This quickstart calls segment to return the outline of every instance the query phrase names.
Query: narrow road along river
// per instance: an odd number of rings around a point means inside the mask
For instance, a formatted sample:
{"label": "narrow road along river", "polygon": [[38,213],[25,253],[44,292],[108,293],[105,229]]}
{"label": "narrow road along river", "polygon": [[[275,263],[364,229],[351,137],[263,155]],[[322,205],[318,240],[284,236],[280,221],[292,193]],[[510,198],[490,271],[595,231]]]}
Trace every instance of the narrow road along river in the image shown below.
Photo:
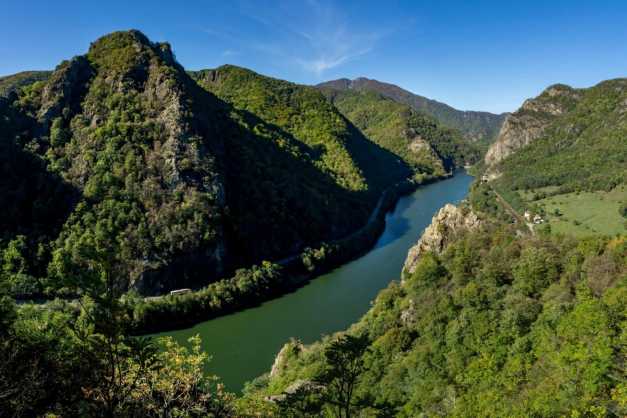
{"label": "narrow road along river", "polygon": [[360,318],[370,308],[370,303],[380,290],[399,277],[408,249],[414,244],[437,210],[445,204],[458,202],[466,196],[472,177],[460,171],[454,177],[421,187],[412,194],[401,198],[393,211],[387,215],[385,229],[374,248],[363,256],[315,279],[307,285],[293,293],[241,312],[211,320],[187,329],[157,334],[157,336],[170,335],[183,344],[191,336],[198,334],[202,337],[204,350],[212,356],[207,372],[220,376],[229,390],[240,391],[244,383],[270,370],[275,356],[286,341],[293,337],[309,344],[324,335],[345,329]]}

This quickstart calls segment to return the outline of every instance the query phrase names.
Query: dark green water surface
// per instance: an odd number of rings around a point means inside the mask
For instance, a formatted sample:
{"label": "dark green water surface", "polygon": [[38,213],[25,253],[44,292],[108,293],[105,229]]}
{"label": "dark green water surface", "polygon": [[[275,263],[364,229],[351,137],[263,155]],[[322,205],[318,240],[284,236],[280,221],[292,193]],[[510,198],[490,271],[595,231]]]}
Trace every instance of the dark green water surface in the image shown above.
{"label": "dark green water surface", "polygon": [[412,194],[401,198],[394,210],[387,215],[385,230],[372,250],[363,256],[315,279],[307,285],[293,293],[241,312],[208,321],[187,329],[158,334],[173,336],[178,342],[185,342],[190,337],[198,333],[202,337],[203,347],[212,357],[208,371],[221,377],[228,389],[232,391],[240,391],[244,383],[270,370],[275,356],[282,346],[292,337],[310,344],[322,335],[345,329],[364,314],[379,291],[387,286],[390,281],[398,279],[408,250],[414,244],[437,210],[447,203],[456,203],[465,197],[472,179],[469,175],[459,171],[454,177],[419,188]]}

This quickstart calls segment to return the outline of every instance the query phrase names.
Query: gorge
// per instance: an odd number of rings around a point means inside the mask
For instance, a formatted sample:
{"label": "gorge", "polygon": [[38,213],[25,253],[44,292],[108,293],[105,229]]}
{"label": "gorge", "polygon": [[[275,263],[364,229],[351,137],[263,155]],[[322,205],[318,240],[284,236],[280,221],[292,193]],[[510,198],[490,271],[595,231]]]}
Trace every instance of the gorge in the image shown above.
{"label": "gorge", "polygon": [[202,323],[188,329],[157,334],[157,336],[172,335],[179,343],[186,344],[188,338],[198,334],[202,337],[204,350],[212,354],[212,361],[208,364],[207,371],[220,376],[229,390],[239,391],[245,382],[251,380],[269,370],[273,360],[282,345],[292,337],[309,344],[324,334],[329,334],[344,329],[364,314],[377,293],[400,274],[407,252],[441,206],[447,203],[456,203],[465,197],[472,178],[463,171],[458,171],[454,177],[420,187],[409,196],[401,197],[392,212],[387,215],[385,230],[372,250],[363,256],[313,280],[304,287],[278,299],[267,302],[257,307]]}

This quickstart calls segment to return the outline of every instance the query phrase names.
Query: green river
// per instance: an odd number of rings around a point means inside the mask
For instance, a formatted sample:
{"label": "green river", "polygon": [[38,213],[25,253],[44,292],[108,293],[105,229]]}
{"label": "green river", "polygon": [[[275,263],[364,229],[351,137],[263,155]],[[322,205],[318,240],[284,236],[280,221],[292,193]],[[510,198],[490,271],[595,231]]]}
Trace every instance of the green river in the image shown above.
{"label": "green river", "polygon": [[408,250],[416,241],[433,216],[445,203],[457,203],[466,196],[472,177],[460,171],[454,177],[421,187],[412,194],[401,198],[393,211],[387,214],[385,230],[374,247],[365,255],[315,279],[296,291],[253,308],[202,323],[187,329],[163,333],[156,336],[170,335],[182,343],[195,334],[200,334],[203,342],[203,349],[212,356],[207,372],[220,376],[230,391],[240,391],[245,382],[269,371],[280,348],[292,337],[307,343],[315,342],[320,336],[345,329],[360,318],[367,310],[378,292],[392,281],[398,279]]}

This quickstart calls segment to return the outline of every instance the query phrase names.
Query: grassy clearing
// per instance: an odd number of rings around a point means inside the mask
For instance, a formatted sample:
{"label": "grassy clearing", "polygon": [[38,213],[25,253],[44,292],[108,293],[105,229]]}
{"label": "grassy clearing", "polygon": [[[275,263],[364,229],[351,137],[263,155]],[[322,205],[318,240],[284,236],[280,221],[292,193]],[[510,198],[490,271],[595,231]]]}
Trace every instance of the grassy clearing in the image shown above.
{"label": "grassy clearing", "polygon": [[[619,210],[620,205],[627,200],[627,185],[623,184],[608,192],[603,191],[571,193],[552,196],[533,202],[529,202],[531,206],[535,206],[544,211],[552,232],[569,234],[577,236],[586,236],[596,234],[608,235],[623,234],[627,233],[627,220],[620,215]],[[523,198],[529,199],[537,190],[522,194]]]}

